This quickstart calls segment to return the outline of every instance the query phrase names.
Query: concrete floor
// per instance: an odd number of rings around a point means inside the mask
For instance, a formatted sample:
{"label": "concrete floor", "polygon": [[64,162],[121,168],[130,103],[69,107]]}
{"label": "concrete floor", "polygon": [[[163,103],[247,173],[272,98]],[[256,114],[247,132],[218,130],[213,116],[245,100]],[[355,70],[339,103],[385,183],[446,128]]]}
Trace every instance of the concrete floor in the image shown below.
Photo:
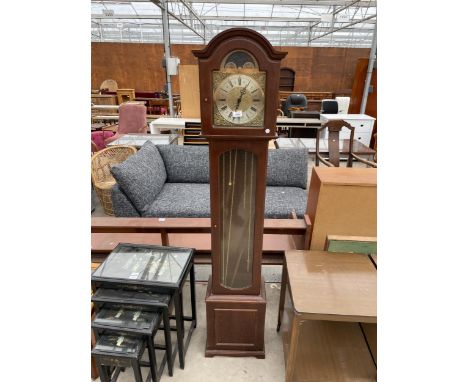
{"label": "concrete floor", "polygon": [[[206,318],[205,303],[206,283],[196,282],[196,293],[198,324],[193,333],[186,357],[185,370],[180,369],[177,358],[174,365],[174,372],[173,377],[169,377],[166,367],[160,382],[220,382],[234,382],[253,381],[257,382],[266,381],[271,382],[284,381],[284,360],[281,336],[276,331],[280,285],[276,283],[266,283],[267,307],[265,329],[265,345],[266,355],[265,359],[257,359],[252,357],[242,358],[221,357],[205,358],[204,354],[206,338]],[[134,382],[132,369],[126,369],[118,378],[119,382]],[[188,285],[184,289],[184,310],[189,312],[189,290]],[[145,367],[141,370],[145,381],[149,373],[149,369]],[[157,333],[157,342],[163,344],[162,333]],[[157,351],[157,359],[160,360],[162,356],[162,351]],[[175,335],[172,342],[175,344]],[[143,357],[147,359],[146,353]]]}

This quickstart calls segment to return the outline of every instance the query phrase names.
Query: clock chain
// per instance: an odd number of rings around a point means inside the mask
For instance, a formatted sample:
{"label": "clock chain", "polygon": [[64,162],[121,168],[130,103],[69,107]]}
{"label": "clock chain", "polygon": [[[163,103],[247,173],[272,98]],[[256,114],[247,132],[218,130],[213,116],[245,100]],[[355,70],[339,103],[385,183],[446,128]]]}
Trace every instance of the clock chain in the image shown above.
{"label": "clock chain", "polygon": [[254,170],[253,166],[254,162],[254,154],[250,152],[251,161],[250,182],[250,190],[249,195],[250,193],[249,204],[249,210],[248,231],[248,236],[249,234],[248,243],[248,250],[247,254],[246,271],[249,271],[250,256],[252,244],[252,240],[253,232],[251,232],[252,210],[252,204],[253,192],[252,194],[253,186],[253,174]]}
{"label": "clock chain", "polygon": [[[231,193],[231,200],[230,204],[229,221],[230,219],[229,225],[228,238],[227,247],[227,251],[226,272],[229,267],[229,260],[231,256],[230,249],[230,244],[232,228],[232,222],[233,210],[234,198],[235,180],[235,176],[231,178],[231,168],[232,166],[230,165],[230,180],[229,184]],[[234,165],[233,171],[234,175],[235,175],[237,163],[237,151],[239,150],[235,150]],[[231,159],[232,149],[230,152],[230,163],[231,165]]]}
{"label": "clock chain", "polygon": [[[222,173],[222,185],[221,189],[222,189],[221,195],[222,217],[221,222],[222,220],[222,230],[221,234],[223,238],[224,237],[225,225],[225,191],[226,193],[225,186],[225,155],[221,156],[222,165],[221,163]],[[223,261],[222,266],[222,274],[221,278],[224,285],[225,283],[226,272],[225,269],[225,240],[222,240],[222,257]]]}

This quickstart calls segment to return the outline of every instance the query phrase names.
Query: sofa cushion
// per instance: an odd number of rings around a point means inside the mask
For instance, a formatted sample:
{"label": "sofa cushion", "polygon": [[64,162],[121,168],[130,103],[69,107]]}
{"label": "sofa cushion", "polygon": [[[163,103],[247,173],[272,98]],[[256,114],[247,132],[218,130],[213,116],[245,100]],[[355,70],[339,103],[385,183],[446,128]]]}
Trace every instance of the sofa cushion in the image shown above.
{"label": "sofa cushion", "polygon": [[142,215],[148,207],[149,208],[163,187],[167,177],[164,163],[159,152],[153,142],[147,141],[136,154],[132,155],[125,161],[112,167],[111,172],[119,186]]}
{"label": "sofa cushion", "polygon": [[302,217],[305,213],[308,193],[300,187],[267,187],[266,191],[265,210],[265,218],[289,218],[293,209],[298,217]]}
{"label": "sofa cushion", "polygon": [[167,173],[167,181],[171,183],[209,183],[209,175],[208,146],[190,146],[168,145],[162,145],[158,147],[165,164]]}
{"label": "sofa cushion", "polygon": [[308,168],[307,170],[308,157],[307,148],[299,149],[284,149],[268,150],[267,186],[285,186],[307,188]]}
{"label": "sofa cushion", "polygon": [[149,209],[147,209],[143,215],[145,217],[210,217],[210,193],[209,184],[185,183],[166,183],[154,201]]}
{"label": "sofa cushion", "polygon": [[134,205],[127,196],[121,189],[117,183],[111,188],[112,208],[115,216],[120,217],[140,217],[140,214]]}
{"label": "sofa cushion", "polygon": [[[154,202],[143,216],[148,217],[210,217],[210,190],[208,184],[171,183],[166,183]],[[307,200],[307,192],[301,188],[293,187],[267,187],[266,191],[265,214],[265,218],[289,218],[292,210],[294,210],[298,217],[302,217],[305,212]]]}

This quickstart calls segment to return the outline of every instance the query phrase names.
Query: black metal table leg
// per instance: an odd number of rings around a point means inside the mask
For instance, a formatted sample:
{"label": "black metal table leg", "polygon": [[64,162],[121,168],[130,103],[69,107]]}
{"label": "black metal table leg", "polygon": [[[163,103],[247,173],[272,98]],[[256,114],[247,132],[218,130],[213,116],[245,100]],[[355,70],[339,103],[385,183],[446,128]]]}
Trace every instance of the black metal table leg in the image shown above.
{"label": "black metal table leg", "polygon": [[191,303],[192,315],[192,319],[194,322],[194,326],[192,327],[196,328],[197,324],[196,307],[196,303],[195,282],[195,277],[194,266],[193,261],[191,266],[190,273],[190,286],[191,292],[190,290],[191,296]]}
{"label": "black metal table leg", "polygon": [[168,370],[169,376],[173,376],[173,367],[172,348],[172,344],[170,331],[170,323],[169,318],[168,309],[164,308],[162,309],[163,313],[164,333],[166,348],[166,359],[167,357]]}
{"label": "black metal table leg", "polygon": [[175,290],[174,296],[175,314],[177,333],[177,339],[178,347],[179,359],[180,369],[184,369],[185,364],[184,343],[183,345],[184,336],[183,325],[184,325],[182,305],[182,301],[181,300],[182,296],[178,290]]}
{"label": "black metal table leg", "polygon": [[179,290],[180,302],[180,307],[182,327],[182,334],[185,339],[185,326],[184,322],[185,322],[184,312],[184,308],[183,291],[183,284]]}
{"label": "black metal table leg", "polygon": [[106,367],[102,365],[99,361],[99,359],[96,359],[97,366],[99,371],[100,381],[103,382],[110,382],[111,380]]}
{"label": "black metal table leg", "polygon": [[132,362],[132,367],[134,372],[135,380],[137,382],[143,382],[143,380],[140,366],[138,361],[136,360]]}
{"label": "black metal table leg", "polygon": [[153,382],[158,382],[157,369],[157,364],[153,339],[150,335],[147,339],[148,354],[150,363],[150,370]]}

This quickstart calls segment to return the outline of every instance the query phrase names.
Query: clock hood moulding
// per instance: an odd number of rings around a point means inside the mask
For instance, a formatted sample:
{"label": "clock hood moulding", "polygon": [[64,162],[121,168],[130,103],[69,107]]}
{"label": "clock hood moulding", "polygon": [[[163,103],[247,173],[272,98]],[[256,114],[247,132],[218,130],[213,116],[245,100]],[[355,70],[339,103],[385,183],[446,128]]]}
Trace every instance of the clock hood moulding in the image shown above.
{"label": "clock hood moulding", "polygon": [[223,40],[228,39],[234,37],[238,38],[241,37],[252,40],[267,48],[266,52],[272,60],[280,60],[284,58],[287,54],[287,52],[282,52],[274,49],[270,42],[261,34],[253,30],[246,28],[232,28],[224,31],[216,35],[208,44],[204,49],[200,50],[193,50],[192,52],[197,58],[202,59],[206,58],[211,56],[217,47]]}
{"label": "clock hood moulding", "polygon": [[[234,139],[239,136],[247,136],[251,139],[272,139],[276,137],[276,119],[281,61],[288,53],[277,51],[265,37],[259,33],[247,28],[233,28],[222,32],[215,36],[204,49],[191,51],[198,59],[198,63],[200,82],[200,102],[202,135],[210,141],[220,139],[228,136]],[[235,103],[229,102],[218,97],[218,104],[213,93],[217,84],[225,78],[219,73],[226,72],[222,66],[223,60],[234,51],[243,51],[251,55],[255,62],[255,67],[259,74],[245,72],[244,74],[252,78],[253,84],[258,84],[258,88],[262,89],[264,96],[261,101],[252,102],[262,102],[261,109],[254,104],[250,109],[245,107],[245,101],[242,107],[242,113],[247,113],[247,120],[230,121],[215,111],[224,108],[219,102],[226,102],[233,113],[229,114],[229,118],[243,118],[243,114],[232,116],[239,106]],[[242,94],[247,94],[245,89],[248,84],[243,84],[244,88],[235,90],[240,92],[237,96],[240,101],[253,98],[247,96],[242,99]],[[246,110],[251,110],[259,116],[248,115]],[[250,96],[257,90],[250,89]],[[230,100],[236,95],[231,95]]]}

